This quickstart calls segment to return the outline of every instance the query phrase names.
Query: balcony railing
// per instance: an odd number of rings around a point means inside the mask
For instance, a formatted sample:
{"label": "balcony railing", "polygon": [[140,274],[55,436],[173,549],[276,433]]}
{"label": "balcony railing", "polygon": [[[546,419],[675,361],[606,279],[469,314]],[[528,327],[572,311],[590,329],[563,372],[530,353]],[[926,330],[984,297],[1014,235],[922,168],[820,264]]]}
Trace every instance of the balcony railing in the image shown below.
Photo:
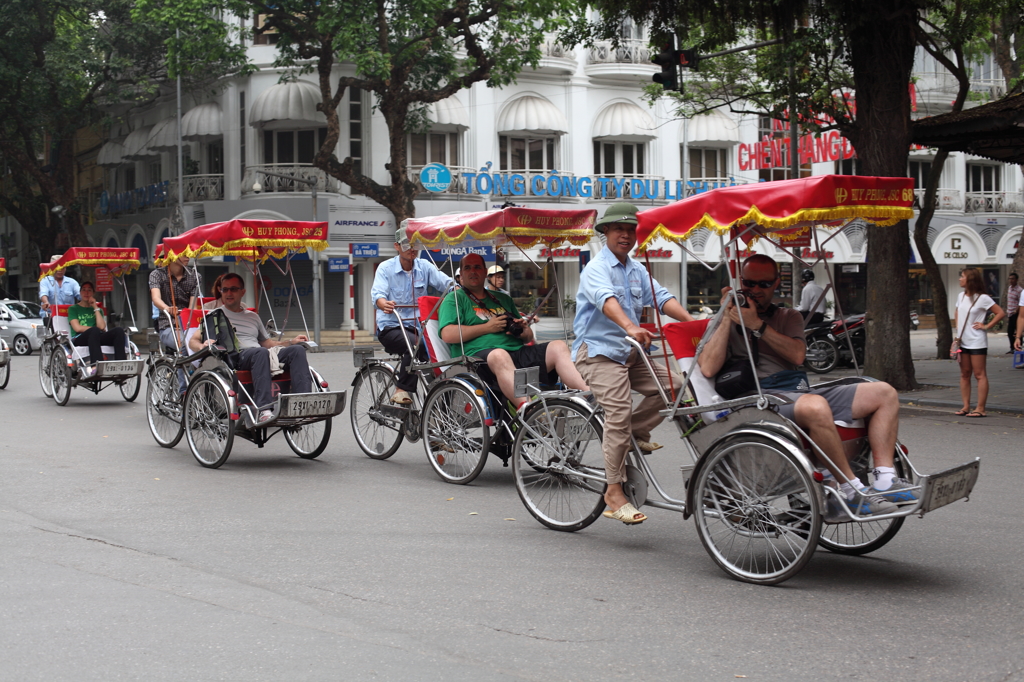
{"label": "balcony railing", "polygon": [[[961,191],[956,189],[938,188],[937,195],[935,210],[964,211],[964,206]],[[925,189],[914,189],[917,207],[923,206],[925,195]]]}
{"label": "balcony railing", "polygon": [[1024,211],[1024,197],[1023,193],[1003,192],[967,192],[965,213],[1019,213]]}
{"label": "balcony railing", "polygon": [[[183,202],[196,202],[220,200],[224,198],[224,176],[220,174],[209,174],[205,175],[192,175],[183,177],[182,182],[184,189]],[[173,180],[170,184],[170,199],[172,203],[177,202],[178,198],[178,182]]]}
{"label": "balcony railing", "polygon": [[560,44],[552,40],[546,40],[540,47],[542,54],[546,57],[561,59],[575,59],[575,53],[573,49]]}
{"label": "balcony railing", "polygon": [[[328,176],[321,170],[309,164],[266,164],[246,167],[242,182],[241,192],[243,196],[258,193],[307,193],[311,191],[311,186],[305,183],[297,182],[289,178],[283,178],[267,174],[272,173],[293,176],[300,179],[316,181],[317,191],[340,192],[340,183],[332,177]],[[258,192],[256,186],[258,182],[259,188]]]}
{"label": "balcony railing", "polygon": [[648,42],[641,40],[627,39],[619,42],[618,47],[613,47],[610,41],[599,42],[589,49],[588,58],[588,64],[637,64],[652,65],[651,58],[652,52]]}

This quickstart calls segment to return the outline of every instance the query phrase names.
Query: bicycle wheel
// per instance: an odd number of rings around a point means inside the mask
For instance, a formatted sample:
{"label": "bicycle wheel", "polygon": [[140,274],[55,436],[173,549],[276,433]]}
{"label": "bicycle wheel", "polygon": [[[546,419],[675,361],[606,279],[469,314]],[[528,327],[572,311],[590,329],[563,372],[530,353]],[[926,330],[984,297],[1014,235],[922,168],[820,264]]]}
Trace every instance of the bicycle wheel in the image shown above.
{"label": "bicycle wheel", "polygon": [[43,392],[46,397],[52,397],[52,386],[50,374],[50,364],[53,345],[49,342],[45,341],[40,349],[39,360],[39,381]]}
{"label": "bicycle wheel", "polygon": [[140,392],[141,384],[141,379],[140,375],[134,375],[120,382],[119,387],[121,393],[124,399],[128,402],[134,402]]}
{"label": "bicycle wheel", "polygon": [[568,400],[550,399],[529,409],[521,421],[512,450],[514,481],[520,498],[533,517],[551,529],[573,532],[587,527],[599,517],[604,509],[605,474],[602,447],[603,427],[591,412]]}
{"label": "bicycle wheel", "polygon": [[[359,446],[368,457],[380,460],[387,459],[395,453],[403,441],[402,420],[397,415],[399,409],[389,401],[395,390],[394,376],[390,368],[379,365],[370,365],[360,370],[354,383],[350,408],[350,417],[352,428]],[[393,410],[396,414],[385,413]]]}
{"label": "bicycle wheel", "polygon": [[699,468],[694,490],[695,523],[702,543],[715,562],[733,578],[759,584],[776,584],[791,577],[801,570],[813,554],[820,534],[821,519],[813,481],[793,455],[771,441],[749,437],[745,440],[726,441],[706,455],[707,459]]}
{"label": "bicycle wheel", "polygon": [[485,464],[490,442],[490,430],[474,394],[462,384],[454,381],[437,383],[428,396],[423,411],[422,427],[423,439],[429,462],[439,476],[448,483],[465,484],[476,478]]}
{"label": "bicycle wheel", "polygon": [[839,356],[838,349],[835,343],[829,339],[823,338],[818,338],[811,341],[807,344],[807,357],[805,364],[807,368],[816,373],[823,374],[832,371],[837,365]]}
{"label": "bicycle wheel", "polygon": [[[875,551],[889,542],[901,529],[906,517],[898,517],[876,521],[850,522],[834,524],[823,524],[819,541],[819,545],[833,552],[848,555],[862,555]],[[897,476],[904,477],[904,468],[898,454],[894,463]],[[854,473],[863,481],[867,480],[866,471],[859,467],[854,467]]]}
{"label": "bicycle wheel", "polygon": [[288,428],[284,430],[285,439],[293,451],[300,457],[307,459],[313,459],[322,454],[330,439],[333,418],[328,418],[323,420],[297,427]]}
{"label": "bicycle wheel", "polygon": [[201,376],[193,382],[185,396],[184,407],[185,416],[184,428],[191,451],[198,462],[203,466],[209,468],[218,468],[226,461],[230,453],[234,437],[235,423],[230,417],[228,396],[219,382],[209,375]]}
{"label": "bicycle wheel", "polygon": [[172,448],[177,445],[184,433],[182,414],[182,404],[176,372],[173,363],[168,360],[157,360],[150,371],[148,377],[146,402],[147,418],[151,432],[157,443],[163,447]]}
{"label": "bicycle wheel", "polygon": [[72,367],[69,367],[67,357],[63,349],[59,346],[55,346],[50,357],[50,373],[52,396],[56,403],[61,406],[66,405],[70,397],[72,386]]}
{"label": "bicycle wheel", "polygon": [[0,366],[0,389],[5,389],[9,381],[10,375],[10,365],[9,363],[3,366]]}

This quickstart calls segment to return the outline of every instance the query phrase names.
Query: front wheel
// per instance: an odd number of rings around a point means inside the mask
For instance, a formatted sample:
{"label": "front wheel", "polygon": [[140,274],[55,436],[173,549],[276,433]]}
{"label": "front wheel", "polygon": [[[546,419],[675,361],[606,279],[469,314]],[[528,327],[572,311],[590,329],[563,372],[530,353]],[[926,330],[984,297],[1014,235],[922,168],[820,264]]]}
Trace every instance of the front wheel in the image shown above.
{"label": "front wheel", "polygon": [[512,450],[514,479],[518,494],[529,512],[544,525],[555,530],[575,532],[588,526],[598,518],[604,509],[605,472],[602,448],[603,426],[593,413],[568,400],[548,399],[529,408],[523,417]]}
{"label": "front wheel", "polygon": [[354,383],[350,408],[350,420],[357,443],[367,456],[374,459],[383,460],[393,455],[401,444],[404,438],[402,431],[403,419],[401,415],[407,410],[391,403],[391,398],[395,390],[394,375],[390,368],[380,365],[369,365],[360,371]]}
{"label": "front wheel", "polygon": [[11,347],[11,349],[14,355],[22,356],[30,354],[32,351],[31,344],[27,336],[18,334],[13,340]]}
{"label": "front wheel", "polygon": [[133,375],[119,383],[119,389],[124,399],[128,402],[134,402],[140,392],[141,384],[141,380],[140,375]]}
{"label": "front wheel", "polygon": [[60,406],[66,405],[70,397],[72,386],[72,367],[68,365],[68,359],[64,351],[60,346],[56,346],[50,356],[50,375],[53,399]]}
{"label": "front wheel", "polygon": [[321,455],[328,443],[331,435],[333,417],[301,426],[284,429],[285,440],[294,452],[300,457],[307,459],[313,459]]}
{"label": "front wheel", "polygon": [[0,389],[5,389],[9,381],[10,375],[10,365],[9,363],[0,367]]}
{"label": "front wheel", "polygon": [[148,375],[146,403],[147,417],[151,432],[157,443],[163,447],[172,448],[177,445],[184,433],[182,413],[182,402],[175,368],[172,362],[165,360],[158,360],[153,366]]}
{"label": "front wheel", "polygon": [[449,381],[436,384],[428,396],[423,409],[422,426],[423,439],[429,462],[439,476],[448,483],[465,484],[475,479],[485,465],[490,443],[490,430],[475,394],[459,382]]}
{"label": "front wheel", "polygon": [[698,470],[692,499],[697,530],[702,543],[715,562],[733,578],[757,584],[776,584],[788,579],[800,571],[813,555],[820,534],[822,520],[814,481],[794,455],[767,439],[749,437],[745,440],[728,441],[712,450]]}
{"label": "front wheel", "polygon": [[198,462],[203,466],[209,468],[218,468],[227,460],[232,447],[235,429],[235,421],[231,419],[229,398],[223,387],[213,376],[205,375],[195,380],[186,394],[184,407],[185,417],[184,428],[191,451]]}
{"label": "front wheel", "polygon": [[51,356],[53,345],[45,341],[40,350],[39,361],[39,380],[41,388],[45,396],[52,397],[52,383],[50,373]]}
{"label": "front wheel", "polygon": [[835,368],[838,362],[839,353],[836,344],[828,338],[818,338],[812,340],[807,343],[807,356],[805,362],[806,367],[816,373],[822,374],[830,372]]}

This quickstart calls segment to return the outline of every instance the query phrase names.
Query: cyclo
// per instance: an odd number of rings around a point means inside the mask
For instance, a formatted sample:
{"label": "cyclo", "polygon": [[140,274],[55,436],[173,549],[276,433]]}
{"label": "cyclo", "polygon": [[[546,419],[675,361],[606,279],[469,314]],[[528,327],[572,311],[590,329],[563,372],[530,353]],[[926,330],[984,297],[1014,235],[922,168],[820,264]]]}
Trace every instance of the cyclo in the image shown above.
{"label": "cyclo", "polygon": [[[401,306],[399,313],[404,322],[422,325],[421,343],[426,343],[430,362],[412,364],[411,371],[417,378],[418,390],[412,395],[413,405],[401,406],[389,402],[394,389],[398,358],[387,361],[372,359],[373,349],[354,349],[354,361],[359,370],[354,380],[350,412],[354,435],[362,450],[371,458],[386,459],[396,452],[404,438],[414,442],[422,439],[431,468],[446,482],[464,484],[473,481],[483,469],[489,453],[499,457],[507,467],[519,419],[532,408],[531,400],[517,414],[499,388],[482,378],[478,370],[485,361],[464,354],[452,357],[447,343],[440,339],[437,317],[442,298],[421,295],[416,306]],[[593,235],[595,210],[550,210],[507,207],[487,212],[448,215],[403,221],[400,232],[412,246],[429,249],[444,246],[470,247],[488,245],[525,249],[540,243],[552,248],[564,243],[587,244]],[[578,391],[563,391],[566,400],[587,402]],[[416,351],[409,345],[409,354],[416,359]],[[556,283],[547,296],[558,292]],[[555,295],[559,307],[563,297]]]}
{"label": "cyclo", "polygon": [[[776,584],[793,576],[806,565],[818,545],[841,554],[859,555],[879,549],[894,537],[909,515],[926,513],[969,495],[978,477],[979,459],[935,474],[920,474],[911,463],[906,445],[896,441],[895,466],[898,475],[910,480],[920,499],[891,513],[863,517],[850,510],[815,465],[833,462],[796,423],[779,414],[779,407],[790,402],[786,397],[765,392],[757,380],[753,357],[746,343],[757,389],[754,395],[724,401],[697,367],[697,358],[726,313],[724,304],[713,320],[665,324],[662,329],[687,377],[678,396],[662,390],[666,416],[676,425],[691,461],[681,467],[686,491],[683,500],[669,496],[635,446],[627,457],[628,482],[622,486],[635,507],[645,505],[694,516],[699,537],[713,560],[733,578],[753,583]],[[823,253],[816,228],[842,229],[855,219],[887,226],[912,216],[913,187],[909,179],[842,176],[819,177],[717,189],[638,214],[638,243],[641,250],[660,237],[682,243],[701,228],[716,233],[727,256],[733,302],[740,308],[738,275],[740,246],[764,238],[785,251],[786,243],[811,233],[817,253]],[[601,447],[602,411],[583,404],[544,399],[544,395],[521,422],[513,450],[514,477],[519,495],[530,513],[546,527],[573,532],[591,524],[604,510],[605,477]],[[866,473],[873,468],[865,423],[860,420],[837,429],[855,475],[867,482]],[[635,340],[627,338],[653,374],[651,360]],[[857,376],[826,385],[874,380]]]}
{"label": "cyclo", "polygon": [[[168,320],[181,333],[175,335],[176,348],[168,349],[152,339],[146,405],[150,430],[158,444],[172,449],[185,434],[193,456],[203,467],[218,468],[228,459],[236,436],[247,439],[261,448],[276,434],[283,432],[286,442],[297,455],[308,460],[318,457],[329,443],[333,417],[345,409],[346,391],[330,391],[328,382],[310,366],[311,393],[289,393],[291,378],[287,371],[273,378],[274,395],[273,418],[261,423],[258,417],[263,406],[254,405],[251,372],[237,369],[230,325],[222,325],[219,337],[208,310],[183,309],[179,320]],[[157,248],[155,262],[162,266],[185,255],[192,259],[193,272],[200,283],[197,259],[225,255],[251,264],[254,281],[261,283],[259,265],[269,260],[290,279],[289,310],[293,293],[305,326],[291,264],[292,256],[309,248],[319,251],[326,248],[327,222],[234,220],[196,227],[179,236],[167,238]],[[218,342],[190,355],[186,340],[195,332]],[[257,288],[263,292],[274,327],[278,329],[269,295],[258,283]],[[188,383],[184,396],[179,391],[178,371],[184,372]],[[313,349],[317,345],[310,340],[302,345]]]}
{"label": "cyclo", "polygon": [[[4,339],[0,336],[0,389],[6,388],[10,377],[10,365],[9,365],[11,354],[8,345]],[[0,257],[0,275],[6,273],[6,260]],[[5,329],[7,327],[0,327]]]}
{"label": "cyclo", "polygon": [[73,387],[81,386],[97,394],[105,388],[117,385],[123,398],[129,402],[135,401],[140,389],[140,377],[145,365],[138,348],[130,338],[137,330],[128,292],[122,276],[140,268],[139,250],[135,248],[117,248],[73,247],[55,261],[40,265],[40,281],[54,271],[77,265],[106,269],[112,279],[120,280],[124,289],[124,300],[133,324],[126,328],[126,360],[114,360],[115,349],[111,346],[102,346],[103,358],[92,358],[88,347],[74,345],[71,341],[71,329],[68,317],[69,305],[53,305],[47,326],[38,328],[45,338],[40,349],[39,380],[43,393],[62,406],[67,404]]}

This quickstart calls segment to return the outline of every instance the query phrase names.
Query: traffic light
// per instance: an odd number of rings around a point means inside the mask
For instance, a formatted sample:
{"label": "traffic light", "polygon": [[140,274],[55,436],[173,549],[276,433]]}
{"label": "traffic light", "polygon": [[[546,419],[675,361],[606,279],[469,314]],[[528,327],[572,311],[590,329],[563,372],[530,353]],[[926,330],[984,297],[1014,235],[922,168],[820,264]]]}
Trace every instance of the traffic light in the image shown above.
{"label": "traffic light", "polygon": [[679,90],[678,68],[680,61],[680,52],[674,49],[673,43],[670,43],[663,46],[661,50],[656,56],[652,57],[652,62],[661,67],[661,72],[652,76],[653,81],[662,85],[665,90]]}
{"label": "traffic light", "polygon": [[679,62],[680,66],[697,70],[700,59],[697,49],[691,47],[691,49],[679,51]]}

